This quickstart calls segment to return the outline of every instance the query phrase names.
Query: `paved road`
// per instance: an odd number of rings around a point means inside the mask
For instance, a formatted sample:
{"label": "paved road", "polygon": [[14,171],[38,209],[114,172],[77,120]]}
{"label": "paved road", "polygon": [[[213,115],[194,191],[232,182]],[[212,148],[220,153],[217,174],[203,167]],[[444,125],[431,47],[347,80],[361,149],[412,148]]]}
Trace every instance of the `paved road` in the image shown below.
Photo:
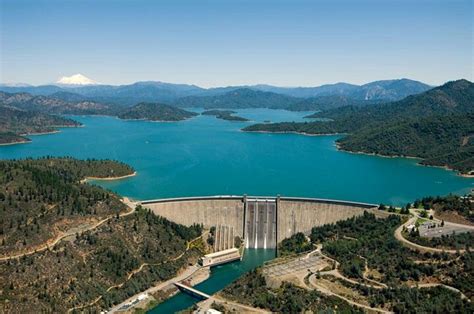
{"label": "paved road", "polygon": [[[397,240],[399,240],[402,244],[411,249],[419,251],[423,253],[427,252],[434,253],[440,253],[444,252],[450,254],[464,253],[465,251],[464,249],[456,250],[443,249],[423,246],[412,242],[408,240],[402,235],[403,227],[408,227],[407,226],[415,224],[416,220],[419,218],[416,212],[412,210],[411,212],[414,216],[408,220],[405,224],[403,224],[396,229],[394,235]],[[466,228],[474,230],[474,226],[470,226],[459,224],[449,222],[445,222],[445,226],[460,227]]]}
{"label": "paved road", "polygon": [[159,290],[171,285],[175,282],[184,280],[192,275],[198,270],[200,269],[200,267],[196,265],[192,265],[194,266],[190,266],[184,271],[179,275],[173,278],[163,282],[140,293],[131,297],[119,304],[115,306],[109,310],[109,313],[115,313],[122,307],[128,303],[129,303],[138,297],[139,294],[152,294]]}
{"label": "paved road", "polygon": [[[187,279],[202,267],[197,265],[193,265],[187,267],[182,273],[170,279],[150,288],[131,297],[119,304],[110,309],[108,313],[114,313],[118,311],[122,307],[136,299],[142,294],[151,294],[168,286],[173,284],[174,282],[183,281]],[[191,243],[192,243],[198,239],[201,238],[205,239],[209,231],[205,231],[198,237],[188,242],[186,250],[184,252],[169,261],[175,261],[182,257],[190,248]],[[137,271],[132,272],[122,284],[114,286],[109,287],[108,291],[114,288],[119,288],[135,274],[139,271],[145,266],[150,264],[145,263],[141,265]]]}

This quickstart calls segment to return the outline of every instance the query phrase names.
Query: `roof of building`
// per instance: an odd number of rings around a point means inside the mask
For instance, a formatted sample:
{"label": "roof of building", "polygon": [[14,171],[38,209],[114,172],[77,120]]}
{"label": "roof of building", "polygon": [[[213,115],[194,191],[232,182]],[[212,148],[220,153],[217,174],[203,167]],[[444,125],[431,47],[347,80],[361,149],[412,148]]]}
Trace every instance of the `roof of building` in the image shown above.
{"label": "roof of building", "polygon": [[236,248],[233,248],[229,249],[213,253],[205,255],[205,257],[210,258],[212,258],[228,254],[236,252],[238,252],[238,249]]}

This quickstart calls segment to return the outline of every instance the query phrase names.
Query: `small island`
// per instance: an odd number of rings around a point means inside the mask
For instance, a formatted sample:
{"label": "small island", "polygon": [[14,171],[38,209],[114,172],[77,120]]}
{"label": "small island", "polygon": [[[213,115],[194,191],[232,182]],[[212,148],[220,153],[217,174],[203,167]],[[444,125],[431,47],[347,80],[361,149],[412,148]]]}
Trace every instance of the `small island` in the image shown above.
{"label": "small island", "polygon": [[166,122],[180,121],[188,119],[193,117],[197,115],[197,113],[192,112],[172,106],[164,104],[158,103],[150,103],[142,102],[130,108],[128,108],[117,116],[121,119],[136,120],[161,121]]}
{"label": "small island", "polygon": [[209,115],[214,116],[219,119],[230,121],[237,121],[242,122],[249,121],[248,119],[238,116],[234,115],[237,113],[235,111],[227,110],[209,110],[201,113],[203,115]]}

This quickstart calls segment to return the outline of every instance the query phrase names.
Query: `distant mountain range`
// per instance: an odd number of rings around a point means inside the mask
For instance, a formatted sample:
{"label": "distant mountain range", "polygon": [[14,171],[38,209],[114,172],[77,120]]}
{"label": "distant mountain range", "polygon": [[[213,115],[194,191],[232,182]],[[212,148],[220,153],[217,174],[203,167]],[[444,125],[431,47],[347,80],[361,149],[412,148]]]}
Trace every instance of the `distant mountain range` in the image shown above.
{"label": "distant mountain range", "polygon": [[[124,105],[134,105],[139,102],[153,102],[174,103],[189,102],[194,103],[199,100],[189,100],[181,101],[180,98],[189,97],[209,97],[223,95],[228,95],[234,99],[232,92],[244,89],[277,94],[295,98],[301,98],[337,96],[360,101],[393,101],[402,99],[409,95],[420,93],[433,87],[420,82],[407,79],[377,81],[362,85],[356,85],[344,83],[331,84],[314,87],[278,87],[269,85],[235,86],[212,88],[205,89],[195,85],[178,84],[150,81],[118,86],[108,85],[60,85],[24,86],[0,85],[0,91],[12,93],[26,92],[31,94],[48,96],[55,94],[66,97],[72,97],[71,94],[77,94],[76,98],[83,96],[89,100]],[[64,81],[70,81],[71,77]],[[81,78],[81,83],[85,80]]]}
{"label": "distant mountain range", "polygon": [[317,87],[298,87],[294,88],[278,87],[267,85],[258,85],[251,87],[259,90],[283,94],[295,97],[304,98],[326,96],[342,96],[358,100],[373,100],[394,101],[404,98],[409,95],[421,93],[432,88],[432,86],[417,81],[406,79],[397,79],[393,80],[384,80],[371,82],[363,85],[357,85],[345,83],[328,84]]}
{"label": "distant mountain range", "polygon": [[60,91],[47,96],[40,95],[36,96],[28,93],[10,93],[0,92],[0,105],[4,105],[13,106],[20,109],[45,113],[52,114],[112,114],[116,111],[115,106],[109,105],[91,100],[79,95],[62,91]]}

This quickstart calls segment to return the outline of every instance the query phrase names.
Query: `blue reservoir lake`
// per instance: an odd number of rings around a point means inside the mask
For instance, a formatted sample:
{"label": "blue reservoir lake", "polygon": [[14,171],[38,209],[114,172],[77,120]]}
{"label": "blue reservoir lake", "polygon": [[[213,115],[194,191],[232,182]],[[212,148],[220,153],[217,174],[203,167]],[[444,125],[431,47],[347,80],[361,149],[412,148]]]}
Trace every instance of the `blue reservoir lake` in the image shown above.
{"label": "blue reservoir lake", "polygon": [[[429,195],[464,194],[474,187],[474,179],[461,177],[454,172],[439,168],[420,166],[415,159],[399,158],[388,158],[343,152],[336,150],[335,141],[340,136],[308,136],[293,134],[242,133],[241,128],[254,122],[231,122],[208,116],[198,116],[187,121],[167,123],[139,121],[125,121],[112,117],[73,116],[85,126],[81,128],[65,128],[56,134],[32,136],[32,143],[0,147],[0,158],[5,159],[47,156],[70,156],[78,158],[107,158],[119,160],[132,165],[137,171],[137,176],[123,180],[95,182],[122,195],[141,200],[167,197],[230,194],[302,196],[401,205],[420,197]],[[238,115],[248,118],[255,122],[272,121],[303,121],[308,112],[292,112],[281,110],[249,109],[236,111]]]}

